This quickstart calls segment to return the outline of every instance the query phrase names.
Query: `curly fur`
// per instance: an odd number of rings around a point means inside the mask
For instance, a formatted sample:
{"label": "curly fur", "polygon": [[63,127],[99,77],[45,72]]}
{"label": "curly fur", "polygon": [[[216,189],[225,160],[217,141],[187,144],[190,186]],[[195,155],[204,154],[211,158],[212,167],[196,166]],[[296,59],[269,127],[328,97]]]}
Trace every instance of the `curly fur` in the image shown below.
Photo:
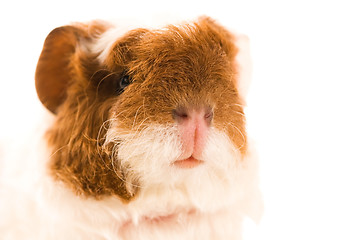
{"label": "curly fur", "polygon": [[[237,62],[236,38],[228,31],[209,18],[203,17],[196,22],[170,26],[156,30],[140,28],[121,34],[116,27],[104,22],[66,26],[53,30],[46,39],[36,72],[36,85],[40,101],[54,114],[50,126],[44,135],[45,149],[43,160],[37,162],[41,173],[33,185],[37,188],[36,199],[29,203],[35,211],[34,218],[41,222],[48,230],[24,235],[39,239],[147,239],[241,239],[241,219],[252,210],[253,198],[258,195],[255,177],[255,161],[251,154],[245,128],[244,101],[239,89],[239,69]],[[210,106],[214,113],[202,156],[206,164],[193,169],[181,170],[171,164],[182,154],[177,124],[172,117],[172,110],[180,106],[190,106],[195,107]],[[124,89],[119,90],[119,81],[125,75],[129,75],[132,83]],[[21,231],[12,236],[23,236]]]}

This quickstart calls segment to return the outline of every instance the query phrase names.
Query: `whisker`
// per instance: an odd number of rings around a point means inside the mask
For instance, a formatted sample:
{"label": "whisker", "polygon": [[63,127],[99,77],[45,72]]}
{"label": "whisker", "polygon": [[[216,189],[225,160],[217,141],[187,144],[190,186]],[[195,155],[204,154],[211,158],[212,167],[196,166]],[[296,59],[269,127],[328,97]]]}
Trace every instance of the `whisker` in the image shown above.
{"label": "whisker", "polygon": [[131,186],[132,187],[141,188],[141,186],[131,183],[133,182],[128,182],[123,176],[119,175],[118,169],[115,164],[115,159],[117,159],[116,155],[118,150],[119,149],[117,145],[115,144],[113,147],[112,151],[111,158],[112,169],[118,178],[127,185]]}
{"label": "whisker", "polygon": [[143,107],[145,106],[143,105],[142,105],[139,107],[138,108],[135,114],[133,122],[132,129],[133,129],[136,122],[136,120],[139,110]]}
{"label": "whisker", "polygon": [[246,139],[244,135],[240,129],[232,123],[229,123],[227,124],[234,128],[241,134],[243,141],[242,147],[241,145],[238,149],[239,150],[241,150],[245,145]]}
{"label": "whisker", "polygon": [[51,154],[48,158],[49,162],[53,156],[64,149],[65,148],[69,146],[67,145],[69,144],[65,145],[59,148]]}
{"label": "whisker", "polygon": [[102,149],[103,151],[107,149],[106,148],[107,143],[105,143],[102,145],[100,144],[100,140],[106,140],[106,137],[103,137],[103,139],[100,139],[101,135],[101,132],[103,129],[108,130],[106,125],[109,123],[110,123],[115,119],[109,119],[105,121],[104,121],[99,129],[97,137],[97,151],[98,155],[104,164],[108,169],[108,170],[112,170],[110,168],[104,159],[101,150]]}

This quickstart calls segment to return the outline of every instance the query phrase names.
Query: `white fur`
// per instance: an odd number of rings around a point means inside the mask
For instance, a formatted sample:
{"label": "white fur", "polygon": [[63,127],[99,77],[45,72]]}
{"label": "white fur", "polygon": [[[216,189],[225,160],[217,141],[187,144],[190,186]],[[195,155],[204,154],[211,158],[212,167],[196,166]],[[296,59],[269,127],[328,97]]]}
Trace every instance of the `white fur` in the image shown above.
{"label": "white fur", "polygon": [[[253,159],[243,159],[225,134],[218,130],[212,128],[204,154],[205,164],[194,169],[178,169],[170,164],[180,154],[179,143],[173,126],[152,126],[139,133],[126,133],[114,127],[109,130],[108,141],[122,141],[118,146],[114,163],[126,167],[134,171],[134,177],[138,178],[141,189],[136,199],[127,204],[115,197],[109,197],[102,200],[87,199],[76,196],[59,182],[55,182],[47,173],[46,164],[49,154],[44,147],[42,151],[34,146],[25,156],[23,168],[14,167],[2,182],[0,234],[1,239],[155,239],[241,239],[241,222],[249,207],[249,200],[256,195],[248,189],[255,189],[249,185],[254,184],[254,174]],[[172,213],[174,217],[167,219]]]}
{"label": "white fur", "polygon": [[99,53],[98,60],[100,63],[104,63],[110,52],[112,50],[113,44],[127,32],[131,29],[125,28],[119,28],[113,27],[103,33],[99,38],[91,47],[91,51],[95,53]]}
{"label": "white fur", "polygon": [[[160,200],[165,194],[165,199],[169,199],[173,196],[177,196],[177,199],[171,199],[171,205],[177,205],[179,201],[180,207],[196,208],[202,211],[215,211],[227,204],[228,205],[241,198],[241,192],[237,189],[242,186],[241,179],[242,174],[241,157],[239,152],[233,146],[227,136],[212,127],[202,158],[206,163],[193,169],[179,169],[171,164],[181,155],[181,144],[178,138],[176,126],[165,127],[159,126],[152,126],[133,134],[122,134],[123,130],[115,131],[112,128],[109,132],[110,140],[119,142],[117,150],[117,155],[123,170],[126,168],[132,179],[126,179],[131,185],[134,178],[138,180],[141,191],[139,198],[142,199],[142,206],[148,197],[154,197],[154,192],[159,193],[155,196],[162,205],[164,203]],[[208,201],[210,197],[213,201]]]}
{"label": "white fur", "polygon": [[[114,43],[118,41],[123,35],[131,30],[133,30],[139,28],[148,28],[149,30],[150,26],[149,25],[145,23],[141,23],[134,20],[130,21],[128,20],[123,22],[123,24],[118,21],[112,23],[112,24],[109,29],[99,36],[99,38],[89,46],[89,47],[93,53],[98,53],[98,60],[100,63],[104,63],[109,54],[112,49]],[[131,22],[131,24],[128,23]]]}

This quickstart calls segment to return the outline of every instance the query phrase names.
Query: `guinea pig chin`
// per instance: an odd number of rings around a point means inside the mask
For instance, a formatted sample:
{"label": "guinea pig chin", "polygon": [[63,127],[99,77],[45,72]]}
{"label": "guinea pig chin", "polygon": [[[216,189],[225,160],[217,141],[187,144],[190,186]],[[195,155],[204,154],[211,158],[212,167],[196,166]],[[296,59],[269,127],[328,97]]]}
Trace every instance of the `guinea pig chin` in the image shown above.
{"label": "guinea pig chin", "polygon": [[[128,132],[118,128],[114,124],[107,132],[107,143],[115,143],[114,153],[112,154],[115,158],[113,161],[118,163],[120,169],[125,177],[125,181],[129,191],[134,185],[141,184],[137,187],[144,187],[144,184],[173,184],[184,181],[184,176],[196,175],[197,179],[202,178],[199,173],[202,172],[208,177],[217,171],[217,176],[224,176],[235,170],[240,158],[240,153],[230,140],[227,135],[212,127],[207,127],[206,132],[207,136],[204,136],[202,148],[196,143],[192,146],[197,151],[189,151],[192,147],[187,146],[181,146],[183,142],[197,134],[197,125],[192,135],[186,132],[190,129],[185,130],[175,124],[169,126],[155,125],[146,127],[139,131]],[[187,168],[186,164],[182,166],[176,166],[175,162],[188,158],[192,158],[203,161],[202,166],[197,167],[187,170],[179,168]],[[186,136],[179,136],[182,130]],[[192,142],[198,142],[197,138]]]}

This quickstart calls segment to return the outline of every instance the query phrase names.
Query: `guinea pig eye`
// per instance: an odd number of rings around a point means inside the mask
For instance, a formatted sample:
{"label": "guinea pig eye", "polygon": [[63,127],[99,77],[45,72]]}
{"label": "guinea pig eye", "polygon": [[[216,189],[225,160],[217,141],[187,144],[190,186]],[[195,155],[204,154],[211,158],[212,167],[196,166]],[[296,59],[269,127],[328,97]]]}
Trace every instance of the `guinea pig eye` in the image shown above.
{"label": "guinea pig eye", "polygon": [[120,77],[118,85],[118,92],[121,93],[123,92],[125,88],[129,85],[131,81],[129,75],[124,75]]}

